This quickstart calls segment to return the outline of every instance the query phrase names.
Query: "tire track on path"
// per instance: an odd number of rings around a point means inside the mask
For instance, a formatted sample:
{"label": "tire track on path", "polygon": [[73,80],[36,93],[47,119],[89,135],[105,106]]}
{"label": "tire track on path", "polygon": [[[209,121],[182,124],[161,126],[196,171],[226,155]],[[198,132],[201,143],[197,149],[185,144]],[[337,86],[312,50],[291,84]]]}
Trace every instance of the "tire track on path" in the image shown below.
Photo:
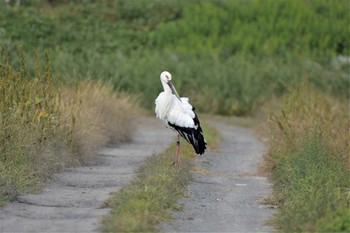
{"label": "tire track on path", "polygon": [[160,121],[153,118],[143,118],[137,121],[138,128],[133,141],[129,143],[122,144],[114,148],[106,148],[98,152],[94,159],[90,160],[85,167],[70,168],[54,175],[54,179],[52,183],[45,188],[41,193],[35,194],[31,194],[18,197],[17,202],[11,203],[0,209],[0,232],[96,232],[102,216],[108,214],[110,209],[101,207],[108,198],[110,193],[117,191],[130,182],[135,176],[135,171],[147,157],[153,154],[161,152],[167,148],[174,138],[174,133],[164,127]]}
{"label": "tire track on path", "polygon": [[194,181],[190,184],[188,193],[190,197],[182,200],[184,207],[184,211],[173,212],[174,220],[170,222],[165,222],[158,225],[163,232],[272,232],[273,228],[265,224],[268,219],[273,216],[274,210],[260,203],[263,197],[268,197],[271,191],[271,185],[266,177],[257,175],[257,167],[263,158],[265,150],[265,146],[251,134],[250,130],[243,128],[231,126],[214,121],[212,123],[222,134],[223,140],[218,150],[208,152],[203,156],[198,158],[196,162],[196,171],[194,177]]}

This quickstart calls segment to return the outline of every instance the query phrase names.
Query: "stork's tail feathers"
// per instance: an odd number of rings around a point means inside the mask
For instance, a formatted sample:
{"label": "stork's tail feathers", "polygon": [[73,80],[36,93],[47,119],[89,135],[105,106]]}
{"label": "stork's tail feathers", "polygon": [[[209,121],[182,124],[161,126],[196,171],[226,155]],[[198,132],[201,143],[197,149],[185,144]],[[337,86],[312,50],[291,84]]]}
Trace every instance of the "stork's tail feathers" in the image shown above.
{"label": "stork's tail feathers", "polygon": [[202,155],[205,151],[207,143],[204,137],[202,130],[199,125],[198,130],[195,130],[195,136],[193,142],[194,143],[190,142],[192,144],[194,149],[195,149],[196,153]]}
{"label": "stork's tail feathers", "polygon": [[168,122],[168,124],[172,127],[188,142],[192,145],[196,153],[202,155],[205,151],[207,143],[205,139],[201,128],[199,124],[197,128],[198,129],[193,128],[181,127],[175,125]]}

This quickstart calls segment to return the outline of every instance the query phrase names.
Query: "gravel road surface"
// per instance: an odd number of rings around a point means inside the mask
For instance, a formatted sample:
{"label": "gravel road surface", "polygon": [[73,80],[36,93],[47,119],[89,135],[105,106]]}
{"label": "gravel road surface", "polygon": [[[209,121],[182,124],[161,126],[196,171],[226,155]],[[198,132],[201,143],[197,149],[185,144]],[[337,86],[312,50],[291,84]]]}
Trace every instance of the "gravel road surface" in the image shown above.
{"label": "gravel road surface", "polygon": [[[0,232],[96,232],[102,216],[108,214],[110,209],[102,208],[110,193],[117,191],[131,181],[135,175],[135,169],[141,165],[145,158],[166,149],[175,139],[175,134],[163,126],[161,122],[154,119],[144,118],[139,121],[139,126],[133,142],[121,145],[115,148],[108,148],[101,150],[95,158],[89,162],[87,166],[67,169],[55,175],[53,182],[39,194],[32,194],[18,197],[17,202],[8,204],[0,210]],[[261,160],[265,149],[263,144],[254,137],[249,130],[237,127],[232,127],[216,122],[212,123],[220,130],[223,136],[223,142],[218,150],[208,152],[197,160],[195,179],[189,187],[189,198],[183,199],[184,211],[174,213],[174,221],[163,223],[159,225],[162,231],[167,232],[267,232],[274,231],[271,227],[265,225],[265,221],[273,214],[273,210],[260,203],[261,198],[268,196],[272,187],[267,178],[256,175],[256,167]]]}
{"label": "gravel road surface", "polygon": [[125,185],[130,182],[135,175],[135,169],[141,165],[145,158],[166,149],[175,139],[175,134],[163,126],[161,122],[155,119],[143,118],[138,122],[139,128],[132,143],[123,144],[115,148],[104,149],[92,160],[85,167],[71,168],[55,175],[52,183],[40,193],[22,196],[18,197],[17,202],[8,204],[4,208],[0,209],[0,232],[95,232],[97,229],[102,216],[109,212],[109,208],[102,208],[110,193],[118,190]]}
{"label": "gravel road surface", "polygon": [[256,172],[259,162],[261,162],[265,149],[264,145],[252,135],[250,131],[247,129],[225,125],[217,122],[212,122],[215,127],[220,131],[223,137],[223,141],[217,151],[212,152],[208,152],[201,157],[197,159],[196,166],[195,180],[190,184],[188,193],[189,197],[182,200],[184,207],[184,211],[173,212],[174,220],[170,222],[166,222],[159,225],[163,232],[271,232],[274,230],[265,224],[267,220],[271,217],[274,211],[266,205],[261,204],[262,198],[268,197],[271,191],[271,185],[266,177],[259,176]]}

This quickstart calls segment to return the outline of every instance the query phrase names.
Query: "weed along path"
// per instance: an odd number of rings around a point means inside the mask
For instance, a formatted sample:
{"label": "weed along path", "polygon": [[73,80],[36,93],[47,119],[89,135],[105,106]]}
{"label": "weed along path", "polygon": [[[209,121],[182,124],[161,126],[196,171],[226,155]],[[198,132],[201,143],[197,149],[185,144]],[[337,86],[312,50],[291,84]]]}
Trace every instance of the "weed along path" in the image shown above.
{"label": "weed along path", "polygon": [[135,169],[141,165],[145,158],[155,153],[159,153],[165,150],[174,139],[174,133],[164,127],[161,122],[155,119],[143,118],[138,123],[139,126],[134,138],[133,142],[121,145],[115,148],[107,148],[102,150],[98,154],[87,166],[75,168],[67,169],[62,172],[55,175],[52,183],[40,193],[22,196],[18,197],[18,202],[11,203],[0,209],[0,232],[93,232],[97,231],[101,218],[109,212],[109,208],[103,208],[105,202],[108,198],[110,193],[117,191],[131,181],[135,175]]}
{"label": "weed along path", "polygon": [[265,150],[264,145],[254,137],[248,129],[229,126],[222,123],[212,122],[215,127],[221,132],[223,140],[219,148],[215,151],[209,151],[201,157],[197,158],[195,170],[194,181],[189,185],[188,198],[183,198],[184,210],[173,213],[174,221],[161,223],[160,226],[163,232],[270,232],[274,230],[266,225],[266,221],[272,216],[274,210],[265,205],[261,204],[262,199],[269,196],[271,185],[266,177],[257,175],[257,166],[261,162],[263,154]]}

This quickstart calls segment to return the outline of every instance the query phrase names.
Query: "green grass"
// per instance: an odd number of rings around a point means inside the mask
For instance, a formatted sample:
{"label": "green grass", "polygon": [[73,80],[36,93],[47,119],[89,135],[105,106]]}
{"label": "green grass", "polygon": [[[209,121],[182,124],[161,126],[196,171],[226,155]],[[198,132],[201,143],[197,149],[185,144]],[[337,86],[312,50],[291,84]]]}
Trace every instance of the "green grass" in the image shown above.
{"label": "green grass", "polygon": [[16,7],[1,3],[4,7],[0,7],[0,45],[6,46],[12,53],[18,44],[23,44],[26,51],[47,50],[52,61],[53,69],[67,79],[99,79],[113,85],[115,89],[142,96],[140,104],[149,109],[153,108],[153,102],[148,100],[155,98],[161,89],[159,82],[159,74],[164,70],[170,71],[179,92],[189,96],[198,109],[203,112],[231,115],[248,115],[257,110],[262,103],[285,93],[288,87],[298,85],[304,77],[308,77],[311,83],[321,90],[333,95],[349,97],[349,65],[333,66],[331,60],[335,55],[349,55],[349,43],[346,29],[350,20],[346,10],[348,6],[346,1],[329,1],[323,0],[305,1],[301,0],[291,1],[226,1],[222,0],[200,1],[155,0],[151,1],[139,0],[91,1],[56,2],[39,0]]}
{"label": "green grass", "polygon": [[[0,0],[0,45],[8,48],[10,60],[2,57],[0,87],[1,128],[0,135],[0,196],[10,198],[27,189],[49,174],[41,157],[23,155],[30,150],[33,155],[45,155],[51,171],[63,166],[65,159],[54,156],[58,148],[65,148],[49,141],[70,140],[67,145],[82,135],[87,135],[85,142],[97,139],[103,142],[107,133],[83,132],[84,125],[93,125],[98,132],[105,132],[106,126],[97,122],[115,121],[109,117],[92,122],[87,119],[78,121],[71,113],[86,116],[100,111],[100,106],[109,107],[114,101],[100,104],[92,99],[90,93],[97,89],[110,94],[112,89],[129,93],[139,97],[141,106],[154,109],[154,100],[161,89],[159,74],[166,69],[173,74],[174,82],[180,94],[188,97],[200,112],[242,116],[253,115],[260,111],[263,104],[279,98],[307,80],[311,89],[294,93],[282,106],[281,112],[270,117],[270,147],[269,166],[272,172],[286,169],[279,178],[283,181],[276,184],[276,190],[283,194],[279,200],[280,212],[286,211],[283,206],[301,205],[303,201],[308,204],[298,212],[284,212],[296,226],[295,231],[328,231],[346,229],[347,211],[342,208],[349,185],[343,183],[342,178],[346,172],[341,164],[348,162],[348,111],[349,89],[350,82],[349,65],[334,64],[333,57],[340,55],[349,56],[348,26],[349,22],[348,1],[340,0],[256,1],[252,0],[238,1],[217,0],[209,1],[146,0],[56,1],[36,0],[32,1],[21,1],[18,7],[13,0],[10,5]],[[80,95],[72,89],[62,88],[64,95],[58,95],[56,83],[61,78],[74,83],[78,80],[100,80],[109,85],[109,89],[80,85]],[[23,56],[17,56],[17,45],[22,45],[25,51],[46,51],[51,60],[50,64],[43,58],[28,57],[23,64]],[[319,185],[314,173],[314,165],[321,167],[319,174],[325,184],[320,194],[313,199],[305,197]],[[57,111],[63,104],[55,105],[50,102],[70,95],[65,110]],[[300,190],[301,196],[287,194],[291,184]],[[80,154],[89,143],[75,143],[79,149],[73,149]],[[277,221],[281,230],[287,220],[282,218]],[[153,223],[159,220],[160,216],[145,221]],[[164,181],[154,173],[152,180]],[[58,132],[57,124],[68,129]],[[329,172],[323,167],[330,162]],[[46,145],[37,150],[34,145]],[[283,176],[290,176],[297,179],[284,179]],[[329,204],[322,204],[331,199],[335,200]],[[51,77],[51,68],[57,75]],[[336,157],[335,162],[329,161],[332,156]],[[109,108],[108,115],[115,111]],[[142,200],[147,198],[140,193]],[[91,97],[85,102],[80,100]],[[307,168],[303,168],[305,160]]]}
{"label": "green grass", "polygon": [[193,159],[186,156],[182,156],[180,165],[177,167],[172,165],[174,158],[175,147],[172,147],[164,153],[154,156],[147,160],[145,164],[138,170],[139,174],[137,178],[129,185],[113,197],[109,205],[112,209],[112,213],[103,219],[102,226],[103,232],[152,232],[156,231],[156,224],[160,222],[171,218],[170,210],[182,209],[177,203],[178,199],[183,198],[186,193],[186,189],[191,179],[191,175],[190,171],[192,165]]}
{"label": "green grass", "polygon": [[294,1],[283,0],[279,1],[270,0],[260,1],[249,0],[241,1],[217,1],[193,1],[183,6],[181,18],[161,24],[151,33],[151,43],[157,47],[163,47],[182,52],[197,54],[203,52],[218,53],[224,56],[239,53],[261,55],[282,55],[294,53],[315,57],[331,56],[337,53],[348,54],[350,46],[346,30],[350,17],[347,11],[348,1],[323,1],[319,0],[307,1],[298,0]]}
{"label": "green grass", "polygon": [[301,87],[291,91],[289,96],[285,98],[281,105],[279,112],[270,118],[269,136],[269,154],[266,158],[271,172],[271,177],[274,182],[274,201],[278,208],[273,221],[276,227],[283,232],[349,232],[350,228],[349,199],[350,183],[349,156],[349,137],[348,126],[349,120],[348,103],[328,96],[311,88],[305,81]]}
{"label": "green grass", "polygon": [[304,143],[299,148],[291,149],[283,155],[278,167],[273,172],[273,178],[276,183],[275,188],[275,193],[277,193],[277,199],[280,200],[276,221],[281,231],[286,232],[350,232],[350,223],[349,202],[348,198],[350,185],[349,177],[350,173],[344,162],[337,155],[333,155],[324,145],[324,142],[317,135],[303,136]]}
{"label": "green grass", "polygon": [[307,77],[313,85],[324,92],[339,96],[350,97],[346,87],[350,84],[347,71],[337,69],[331,66],[322,66],[314,62],[306,60],[302,57],[278,57],[274,56],[258,57],[240,54],[230,56],[224,59],[214,55],[201,55],[195,56],[163,51],[152,51],[134,52],[130,55],[115,55],[103,56],[88,50],[90,60],[75,61],[73,57],[63,51],[56,53],[56,61],[59,66],[54,70],[69,78],[74,71],[74,77],[81,79],[100,79],[110,83],[118,90],[126,91],[140,96],[140,104],[149,109],[154,108],[154,103],[150,100],[155,98],[162,89],[159,78],[160,73],[164,70],[171,72],[177,89],[181,95],[189,96],[192,103],[202,112],[230,115],[248,115],[257,110],[261,104],[273,98],[281,96],[291,86],[295,86],[302,82],[303,78]]}
{"label": "green grass", "polygon": [[[188,1],[184,2],[175,0],[142,0],[134,1],[124,0],[76,1],[55,1],[37,0],[23,3],[18,7],[1,2],[0,28],[4,28],[0,36],[2,44],[25,43],[31,48],[66,48],[73,52],[78,54],[86,48],[93,48],[103,54],[112,54],[117,51],[128,52],[135,50],[168,48],[176,52],[197,54],[202,52],[212,54],[231,55],[236,53],[272,55],[271,54],[300,53],[312,56],[331,56],[335,54],[349,54],[349,45],[347,28],[350,17],[347,11],[348,2],[341,0],[330,1],[320,0],[305,1],[301,0],[291,1],[276,1],[272,0],[258,1],[251,0],[241,1],[214,0],[210,1]],[[21,30],[16,26],[22,25]]]}
{"label": "green grass", "polygon": [[[102,232],[158,232],[156,226],[159,221],[171,220],[171,210],[182,210],[182,206],[178,204],[178,200],[186,196],[187,187],[192,178],[191,170],[192,170],[195,157],[192,146],[184,142],[181,148],[181,163],[177,166],[173,166],[175,149],[174,145],[169,148],[163,153],[155,155],[146,160],[145,164],[138,169],[138,176],[127,186],[110,198],[108,205],[112,210],[110,214],[103,219],[101,226]],[[215,147],[219,142],[218,132],[213,127],[204,127],[205,136],[211,147]]]}

